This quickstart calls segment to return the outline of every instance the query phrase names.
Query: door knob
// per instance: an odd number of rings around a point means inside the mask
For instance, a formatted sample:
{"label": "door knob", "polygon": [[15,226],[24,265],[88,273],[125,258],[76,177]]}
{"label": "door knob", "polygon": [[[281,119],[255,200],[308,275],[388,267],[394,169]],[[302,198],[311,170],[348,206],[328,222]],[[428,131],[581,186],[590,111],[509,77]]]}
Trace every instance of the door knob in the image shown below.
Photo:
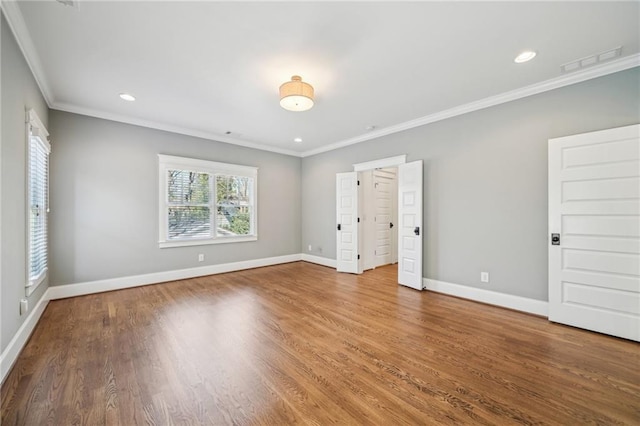
{"label": "door knob", "polygon": [[340,231],[341,229],[341,224],[338,224],[337,226],[337,230]]}
{"label": "door knob", "polygon": [[389,227],[392,228],[394,227],[394,224],[391,222],[390,221]]}
{"label": "door knob", "polygon": [[420,235],[420,227],[415,227],[414,232],[415,235],[418,236]]}

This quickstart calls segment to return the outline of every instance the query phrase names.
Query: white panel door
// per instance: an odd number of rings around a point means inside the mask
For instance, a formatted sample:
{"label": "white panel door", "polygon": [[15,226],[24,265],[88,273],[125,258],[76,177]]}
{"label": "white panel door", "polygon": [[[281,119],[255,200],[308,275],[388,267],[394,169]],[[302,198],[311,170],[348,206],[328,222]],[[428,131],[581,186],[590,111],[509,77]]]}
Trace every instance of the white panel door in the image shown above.
{"label": "white panel door", "polygon": [[398,165],[398,280],[400,284],[422,291],[422,237],[423,233],[422,216],[423,171],[422,160]]}
{"label": "white panel door", "polygon": [[393,206],[392,197],[395,175],[388,171],[382,170],[375,170],[373,173],[374,188],[373,192],[374,196],[374,217],[375,227],[374,242],[375,246],[374,251],[374,267],[385,265],[392,263],[392,229],[390,226],[392,219],[392,212]]}
{"label": "white panel door", "polygon": [[337,271],[341,272],[356,273],[362,273],[359,267],[358,256],[358,172],[348,172],[346,173],[338,173],[336,176],[336,195],[337,217],[336,221],[337,233],[336,237],[337,245],[336,258],[337,256]]}
{"label": "white panel door", "polygon": [[629,339],[640,341],[640,124],[625,127],[549,140],[549,320]]}

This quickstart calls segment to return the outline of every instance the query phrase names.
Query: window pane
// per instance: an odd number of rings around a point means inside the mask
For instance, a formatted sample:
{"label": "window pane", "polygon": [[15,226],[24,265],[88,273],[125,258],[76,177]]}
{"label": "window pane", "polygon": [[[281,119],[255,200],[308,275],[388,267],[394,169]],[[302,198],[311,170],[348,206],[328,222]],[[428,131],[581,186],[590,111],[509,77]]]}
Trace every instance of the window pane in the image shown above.
{"label": "window pane", "polygon": [[253,179],[248,177],[218,175],[216,178],[216,187],[217,205],[223,205],[246,206],[250,205],[250,192]]}
{"label": "window pane", "polygon": [[248,207],[224,206],[217,206],[217,223],[218,225],[216,235],[221,236],[249,235],[251,230],[250,221],[250,211]]}
{"label": "window pane", "polygon": [[179,239],[202,238],[211,237],[210,212],[210,207],[202,207],[177,206],[168,208],[169,224],[168,235],[169,239]]}
{"label": "window pane", "polygon": [[209,204],[209,174],[205,173],[200,173],[182,170],[168,170],[168,199],[169,203],[186,204]]}
{"label": "window pane", "polygon": [[252,211],[251,200],[251,195],[253,179],[248,177],[224,175],[217,175],[216,180],[217,227],[216,236],[223,236],[247,235],[251,234],[251,215]]}

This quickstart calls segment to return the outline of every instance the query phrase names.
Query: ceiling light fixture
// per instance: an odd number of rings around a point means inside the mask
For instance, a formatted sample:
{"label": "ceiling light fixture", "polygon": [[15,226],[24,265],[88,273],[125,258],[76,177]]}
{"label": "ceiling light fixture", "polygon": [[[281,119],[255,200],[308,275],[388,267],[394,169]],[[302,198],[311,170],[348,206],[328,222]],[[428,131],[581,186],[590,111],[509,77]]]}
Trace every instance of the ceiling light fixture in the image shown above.
{"label": "ceiling light fixture", "polygon": [[298,137],[296,137],[295,139],[294,137],[294,142],[299,143],[303,142],[302,141],[302,138]]}
{"label": "ceiling light fixture", "polygon": [[535,57],[537,53],[534,51],[525,51],[521,53],[514,59],[514,62],[519,63],[523,63],[529,61]]}
{"label": "ceiling light fixture", "polygon": [[119,96],[122,99],[126,101],[132,102],[136,100],[136,99],[133,95],[126,93],[120,93]]}
{"label": "ceiling light fixture", "polygon": [[299,112],[308,110],[312,108],[314,104],[314,89],[310,84],[303,82],[300,76],[295,75],[291,77],[291,81],[282,84],[279,89],[280,97],[280,105],[286,110]]}

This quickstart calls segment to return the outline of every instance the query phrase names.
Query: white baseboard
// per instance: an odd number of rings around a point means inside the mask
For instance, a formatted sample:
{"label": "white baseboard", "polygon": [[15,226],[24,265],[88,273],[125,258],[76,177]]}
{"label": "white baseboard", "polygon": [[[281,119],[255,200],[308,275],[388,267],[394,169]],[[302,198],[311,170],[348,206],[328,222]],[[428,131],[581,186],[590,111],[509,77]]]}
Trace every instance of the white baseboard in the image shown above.
{"label": "white baseboard", "polygon": [[308,262],[317,264],[325,266],[332,268],[336,268],[337,264],[337,262],[335,259],[331,259],[327,258],[303,253],[301,256],[301,260]]}
{"label": "white baseboard", "polygon": [[[58,286],[50,286],[41,298],[0,356],[0,383],[3,382],[41,317],[49,301],[64,298],[84,295],[176,280],[223,273],[293,262],[302,260],[332,268],[336,268],[336,260],[302,253],[215,265],[154,273]],[[548,302],[516,296],[455,284],[435,280],[423,279],[423,283],[426,289],[437,292],[547,317],[548,313]]]}
{"label": "white baseboard", "polygon": [[20,327],[0,356],[0,383],[3,383],[8,374],[41,317],[49,301],[47,289]]}
{"label": "white baseboard", "polygon": [[423,278],[423,287],[428,290],[480,302],[507,308],[537,315],[548,317],[548,302],[512,295],[456,284],[435,280]]}
{"label": "white baseboard", "polygon": [[168,271],[109,279],[49,287],[50,299],[53,300],[63,298],[85,295],[158,283],[230,272],[260,267],[292,262],[301,260],[301,254],[289,255],[251,260],[215,265]]}
{"label": "white baseboard", "polygon": [[223,273],[293,262],[301,260],[302,254],[287,255],[229,263],[154,273],[95,281],[65,285],[49,287],[14,336],[7,347],[0,356],[0,383],[2,383],[14,364],[50,300],[85,295],[170,281]]}
{"label": "white baseboard", "polygon": [[[423,278],[423,287],[428,290],[480,302],[507,308],[537,315],[548,317],[548,302],[481,289],[471,287],[457,284]],[[300,260],[333,268],[336,268],[336,260],[303,253]]]}

